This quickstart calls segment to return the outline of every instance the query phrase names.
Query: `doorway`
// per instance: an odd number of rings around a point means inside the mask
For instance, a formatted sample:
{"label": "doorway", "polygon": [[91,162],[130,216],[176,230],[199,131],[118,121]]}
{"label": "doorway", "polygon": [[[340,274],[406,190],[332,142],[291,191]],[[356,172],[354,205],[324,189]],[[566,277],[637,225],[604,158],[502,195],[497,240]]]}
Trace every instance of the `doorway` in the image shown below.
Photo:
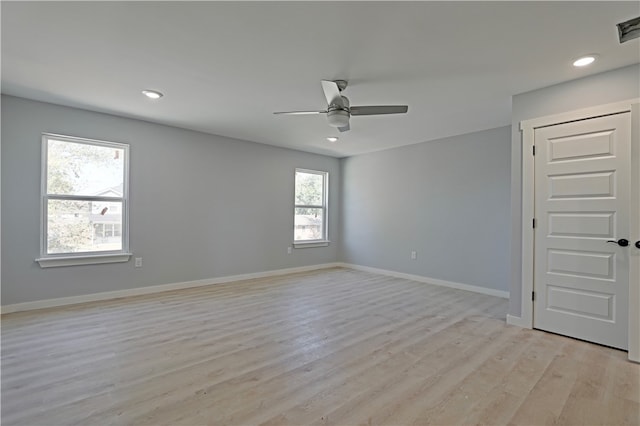
{"label": "doorway", "polygon": [[638,126],[638,101],[622,103],[522,122],[523,140],[523,280],[522,319],[532,327],[630,351],[629,359],[640,361],[640,247],[635,246],[640,239],[640,175],[638,168],[640,161]]}

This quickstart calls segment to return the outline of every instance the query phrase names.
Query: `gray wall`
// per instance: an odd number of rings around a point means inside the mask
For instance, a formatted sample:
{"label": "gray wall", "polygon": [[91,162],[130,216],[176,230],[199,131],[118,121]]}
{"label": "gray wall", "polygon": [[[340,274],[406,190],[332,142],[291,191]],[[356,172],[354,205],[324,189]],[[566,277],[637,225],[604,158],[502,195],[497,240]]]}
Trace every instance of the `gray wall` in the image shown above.
{"label": "gray wall", "polygon": [[522,198],[522,144],[519,126],[520,121],[629,99],[640,96],[640,65],[630,66],[517,95],[512,98],[512,136],[511,159],[511,246],[510,301],[509,314],[520,317],[521,309],[521,294],[522,284],[521,280],[522,244],[521,208]]}
{"label": "gray wall", "polygon": [[[627,99],[640,96],[640,65],[635,65],[514,96],[511,130],[507,127],[348,158],[343,160],[215,136],[140,121],[10,97],[2,96],[2,305],[8,304],[331,262],[341,261],[511,292],[510,314],[520,316],[521,288],[521,144],[519,121]],[[40,193],[40,133],[48,132],[131,143],[131,251],[144,258],[144,268],[136,269],[130,263],[42,269],[33,261],[39,255]],[[293,169],[297,167],[326,170],[330,172],[330,237],[333,242],[329,247],[295,250],[291,256],[285,253],[292,240]],[[411,249],[419,252],[416,262],[409,259]]]}
{"label": "gray wall", "polygon": [[[508,291],[509,234],[510,128],[504,127],[348,158],[342,160],[342,237],[341,256],[345,262],[500,290]],[[410,260],[410,250],[417,250],[418,260]]]}
{"label": "gray wall", "polygon": [[[337,261],[338,246],[340,167],[338,159],[221,137],[103,114],[11,97],[2,96],[2,305],[8,304],[248,273]],[[135,269],[132,261],[125,263],[41,269],[34,260],[39,256],[41,132],[48,132],[128,143],[131,147],[130,203],[130,246],[134,255],[143,257],[143,268]],[[293,180],[295,167],[324,170],[330,172],[330,238],[335,241],[328,247],[299,249],[288,255],[286,250],[293,240]]]}

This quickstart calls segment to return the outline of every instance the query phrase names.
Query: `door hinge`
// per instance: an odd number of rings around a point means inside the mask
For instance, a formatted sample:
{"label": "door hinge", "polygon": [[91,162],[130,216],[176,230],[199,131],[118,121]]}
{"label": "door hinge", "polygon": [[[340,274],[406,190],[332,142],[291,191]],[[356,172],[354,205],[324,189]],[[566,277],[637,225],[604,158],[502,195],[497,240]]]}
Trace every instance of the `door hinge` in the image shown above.
{"label": "door hinge", "polygon": [[532,291],[532,299],[530,300],[534,301],[536,300],[535,293],[535,291]]}
{"label": "door hinge", "polygon": [[534,217],[532,220],[532,226],[535,230],[536,226],[536,220]]}
{"label": "door hinge", "polygon": [[535,157],[536,152],[536,148],[534,144],[532,147],[532,153]]}

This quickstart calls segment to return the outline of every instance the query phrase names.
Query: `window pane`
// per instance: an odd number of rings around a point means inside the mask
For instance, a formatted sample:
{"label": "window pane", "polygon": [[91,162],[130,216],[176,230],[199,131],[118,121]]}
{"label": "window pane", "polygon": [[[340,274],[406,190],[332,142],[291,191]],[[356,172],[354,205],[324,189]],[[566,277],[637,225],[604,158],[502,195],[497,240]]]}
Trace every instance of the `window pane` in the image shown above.
{"label": "window pane", "polygon": [[122,250],[122,239],[121,235],[122,219],[122,202],[95,202],[71,200],[48,200],[48,215],[47,254]]}
{"label": "window pane", "polygon": [[295,208],[294,227],[294,241],[316,240],[320,240],[324,238],[323,233],[323,208]]}
{"label": "window pane", "polygon": [[124,165],[124,149],[49,139],[47,145],[47,194],[110,196],[117,197],[123,197]]}
{"label": "window pane", "polygon": [[296,172],[295,185],[295,205],[306,205],[323,206],[323,185],[324,179],[324,175],[300,172]]}

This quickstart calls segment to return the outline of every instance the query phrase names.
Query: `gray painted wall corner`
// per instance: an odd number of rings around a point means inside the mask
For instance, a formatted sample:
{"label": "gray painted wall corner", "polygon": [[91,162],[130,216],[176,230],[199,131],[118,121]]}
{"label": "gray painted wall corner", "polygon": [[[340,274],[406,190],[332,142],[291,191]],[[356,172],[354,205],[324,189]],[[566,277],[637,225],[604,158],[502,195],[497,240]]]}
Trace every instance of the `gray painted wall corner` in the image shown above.
{"label": "gray painted wall corner", "polygon": [[[510,127],[499,128],[347,158],[341,161],[343,180],[342,207],[342,234],[341,254],[343,261],[349,263],[504,291],[508,290],[510,191]],[[412,261],[410,254],[415,250],[418,258]]]}

